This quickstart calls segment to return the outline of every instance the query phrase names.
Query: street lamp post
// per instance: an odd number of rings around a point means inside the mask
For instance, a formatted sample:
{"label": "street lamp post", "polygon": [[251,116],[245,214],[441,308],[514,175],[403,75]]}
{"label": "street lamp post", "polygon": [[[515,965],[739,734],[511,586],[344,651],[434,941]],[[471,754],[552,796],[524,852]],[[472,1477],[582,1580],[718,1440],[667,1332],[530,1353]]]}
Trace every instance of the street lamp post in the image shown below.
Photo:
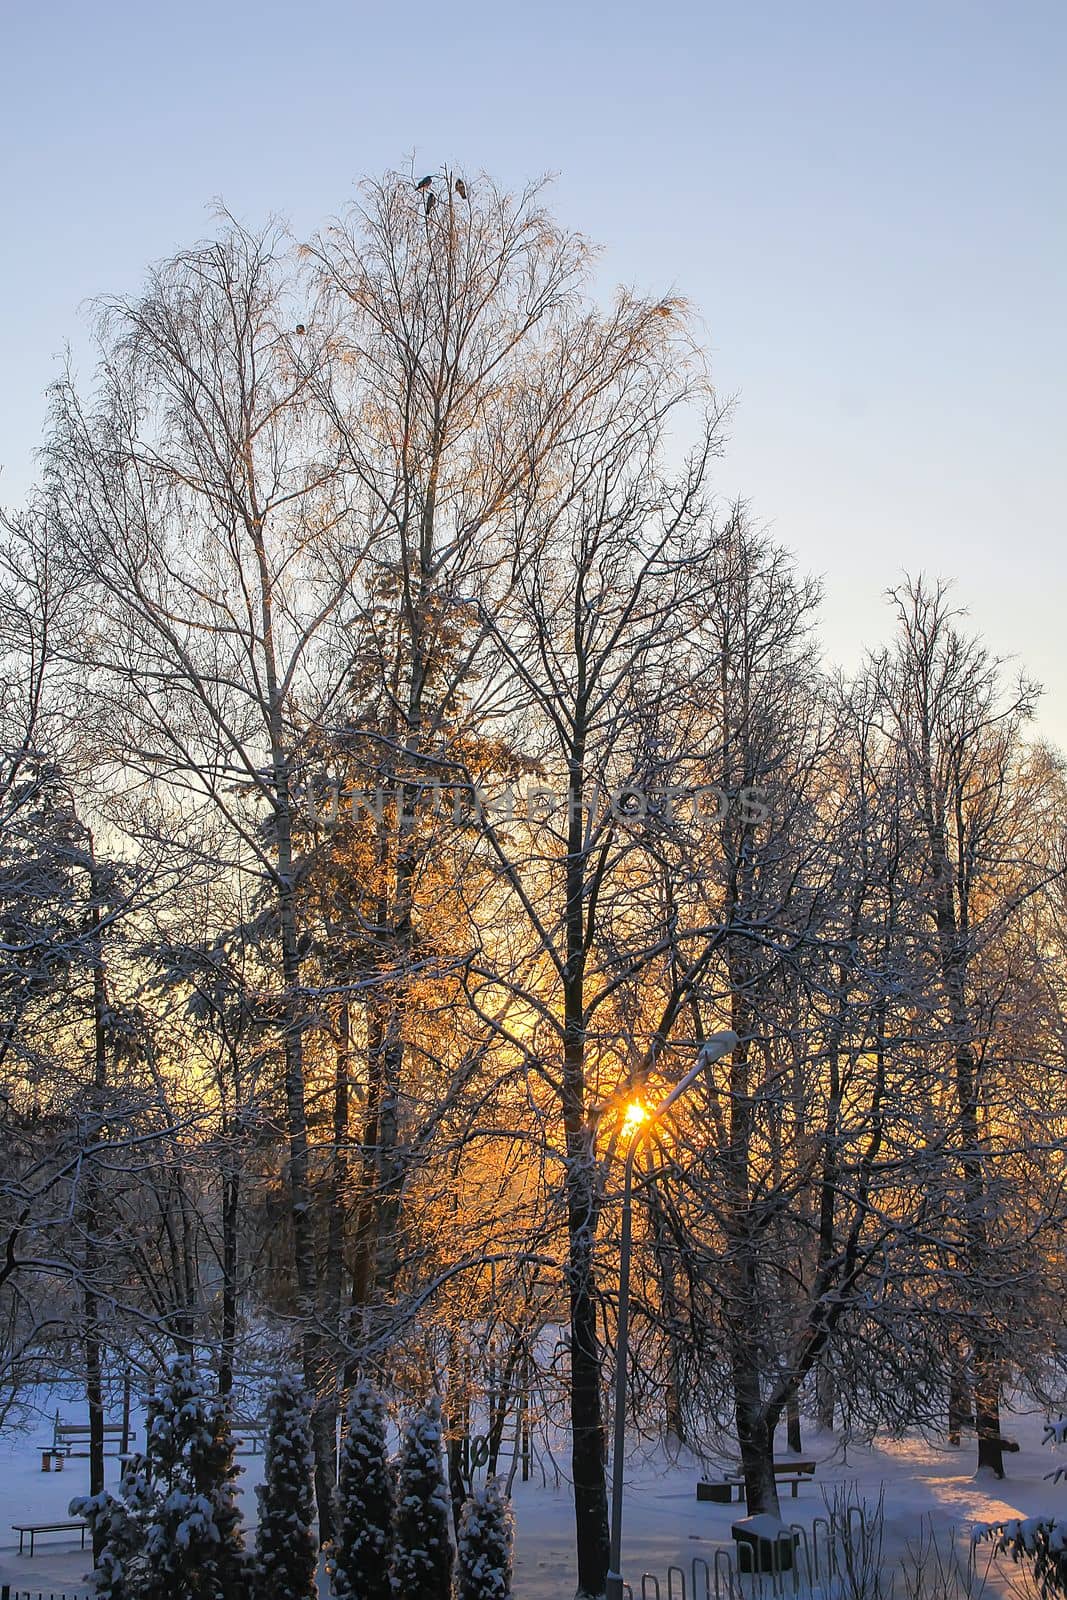
{"label": "street lamp post", "polygon": [[736,1047],[739,1039],[733,1031],[724,1031],[708,1038],[701,1047],[694,1065],[654,1110],[642,1111],[636,1120],[625,1159],[621,1225],[617,1330],[609,1565],[605,1600],[623,1600],[623,1581],[621,1571],[621,1547],[629,1325],[629,1287],[632,1246],[632,1185],[635,1156],[643,1135],[692,1085],[705,1070]]}

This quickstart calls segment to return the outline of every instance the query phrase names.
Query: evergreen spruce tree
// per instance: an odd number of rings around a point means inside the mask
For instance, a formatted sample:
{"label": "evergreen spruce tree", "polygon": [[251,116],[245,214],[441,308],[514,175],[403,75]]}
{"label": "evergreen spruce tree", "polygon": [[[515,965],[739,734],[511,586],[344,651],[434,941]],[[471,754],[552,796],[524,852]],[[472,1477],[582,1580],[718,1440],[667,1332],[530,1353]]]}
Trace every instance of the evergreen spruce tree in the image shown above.
{"label": "evergreen spruce tree", "polygon": [[501,1479],[493,1477],[481,1489],[475,1489],[464,1505],[458,1536],[456,1600],[512,1600],[513,1521],[510,1502]]}
{"label": "evergreen spruce tree", "polygon": [[441,1410],[439,1401],[436,1397],[410,1419],[404,1431],[398,1472],[393,1585],[394,1600],[450,1600],[453,1557],[449,1534],[449,1497],[443,1468]]}
{"label": "evergreen spruce tree", "polygon": [[314,1526],[314,1500],[310,1400],[300,1381],[288,1377],[278,1384],[267,1406],[268,1430],[265,1457],[265,1480],[258,1492],[260,1517],[255,1556],[253,1591],[254,1600],[316,1600],[317,1542]]}
{"label": "evergreen spruce tree", "polygon": [[125,1463],[117,1496],[107,1493],[71,1501],[71,1514],[85,1517],[103,1535],[104,1547],[93,1577],[100,1600],[242,1600],[246,1587],[246,1563],[233,1483],[237,1474],[226,1406],[214,1397],[188,1357],[179,1357],[170,1364],[164,1385],[146,1399],[146,1446]]}
{"label": "evergreen spruce tree", "polygon": [[391,1600],[390,1577],[394,1491],[393,1474],[388,1457],[385,1400],[373,1385],[363,1380],[353,1388],[346,1413],[346,1430],[341,1450],[336,1508],[337,1541],[331,1567],[334,1592],[341,1600]]}

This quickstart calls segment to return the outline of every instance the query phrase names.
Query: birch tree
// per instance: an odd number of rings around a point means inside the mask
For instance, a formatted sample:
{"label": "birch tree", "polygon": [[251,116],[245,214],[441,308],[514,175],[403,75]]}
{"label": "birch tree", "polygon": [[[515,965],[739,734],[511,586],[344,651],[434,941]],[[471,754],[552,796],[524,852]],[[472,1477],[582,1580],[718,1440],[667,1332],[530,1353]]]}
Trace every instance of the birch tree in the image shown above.
{"label": "birch tree", "polygon": [[[84,402],[71,378],[57,386],[48,458],[50,534],[83,587],[85,611],[82,637],[70,654],[86,680],[96,736],[95,764],[124,792],[131,831],[158,806],[182,821],[188,860],[210,836],[213,871],[243,871],[258,880],[274,941],[273,961],[285,1107],[294,1273],[302,1319],[305,1375],[314,1392],[330,1388],[316,1316],[316,1272],[311,1225],[304,1035],[307,1024],[296,891],[303,866],[294,847],[293,772],[309,730],[334,714],[351,666],[345,612],[355,570],[374,533],[347,497],[336,433],[315,394],[331,367],[329,328],[296,336],[295,285],[283,266],[278,231],[255,234],[230,224],[220,239],[177,257],[152,273],[143,295],[103,308],[99,386]],[[333,1439],[329,1408],[317,1412],[316,1442],[322,1534],[330,1533]]]}

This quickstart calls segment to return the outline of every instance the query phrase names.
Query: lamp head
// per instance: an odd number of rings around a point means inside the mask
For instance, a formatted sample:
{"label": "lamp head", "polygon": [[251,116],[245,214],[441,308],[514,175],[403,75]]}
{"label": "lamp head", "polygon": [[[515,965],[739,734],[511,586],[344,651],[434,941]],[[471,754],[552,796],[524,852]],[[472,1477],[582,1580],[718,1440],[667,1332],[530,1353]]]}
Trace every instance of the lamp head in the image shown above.
{"label": "lamp head", "polygon": [[701,1046],[698,1056],[698,1062],[706,1068],[734,1050],[739,1042],[737,1034],[731,1030],[726,1030],[708,1037]]}

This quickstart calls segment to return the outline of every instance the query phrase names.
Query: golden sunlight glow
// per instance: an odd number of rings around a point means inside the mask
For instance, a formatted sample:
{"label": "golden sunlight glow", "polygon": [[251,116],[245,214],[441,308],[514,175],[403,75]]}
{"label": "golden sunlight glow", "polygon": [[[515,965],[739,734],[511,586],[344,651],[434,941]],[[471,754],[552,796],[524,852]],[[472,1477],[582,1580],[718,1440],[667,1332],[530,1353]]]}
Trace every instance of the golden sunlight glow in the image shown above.
{"label": "golden sunlight glow", "polygon": [[636,1097],[627,1104],[623,1121],[623,1129],[628,1133],[632,1133],[649,1118],[650,1113],[648,1108],[642,1099]]}

